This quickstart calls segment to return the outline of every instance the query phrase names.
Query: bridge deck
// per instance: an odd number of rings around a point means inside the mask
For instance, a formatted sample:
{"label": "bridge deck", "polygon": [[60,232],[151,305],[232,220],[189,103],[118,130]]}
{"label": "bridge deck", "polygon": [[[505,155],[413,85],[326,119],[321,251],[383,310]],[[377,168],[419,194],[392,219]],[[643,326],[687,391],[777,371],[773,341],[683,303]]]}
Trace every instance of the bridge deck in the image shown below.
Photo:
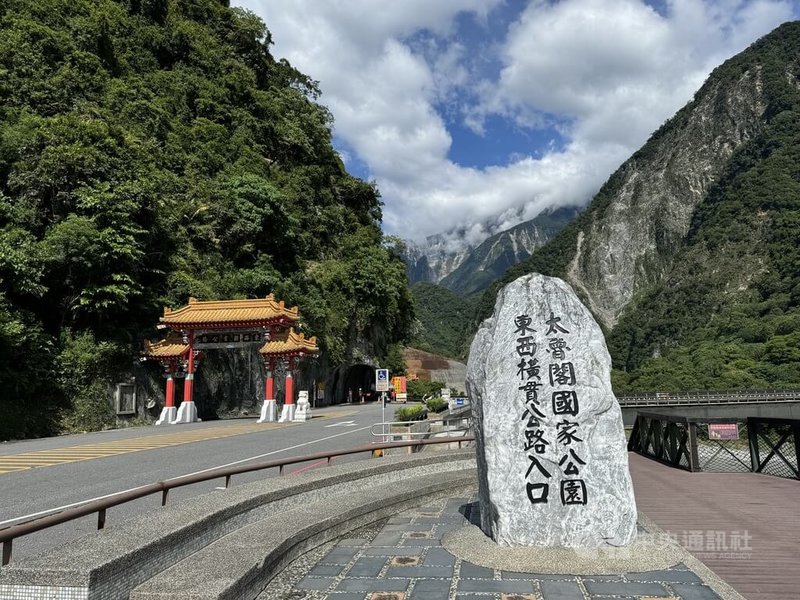
{"label": "bridge deck", "polygon": [[[669,467],[630,452],[630,465],[638,508],[666,531],[673,535],[719,576],[749,600],[785,600],[796,596],[800,587],[800,569],[796,568],[800,545],[800,482],[760,474],[692,473]],[[731,542],[740,544],[738,549],[731,548]]]}

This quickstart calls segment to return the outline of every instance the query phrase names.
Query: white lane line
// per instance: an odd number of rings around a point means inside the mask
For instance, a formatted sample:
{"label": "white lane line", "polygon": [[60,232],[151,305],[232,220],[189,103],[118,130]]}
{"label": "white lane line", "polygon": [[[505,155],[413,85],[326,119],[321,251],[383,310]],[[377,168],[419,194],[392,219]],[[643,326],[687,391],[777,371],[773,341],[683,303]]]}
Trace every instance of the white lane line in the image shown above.
{"label": "white lane line", "polygon": [[[211,471],[222,468],[233,466],[250,461],[325,441],[342,436],[351,434],[371,428],[371,425],[356,429],[350,429],[344,432],[277,450],[217,466],[190,473],[185,475],[195,475]],[[26,520],[54,513],[91,502],[97,500],[104,499],[121,492],[112,493],[50,509],[17,517],[0,522],[0,528],[18,521]],[[134,491],[147,486],[137,486],[137,487],[126,490],[124,492]]]}
{"label": "white lane line", "polygon": [[341,421],[343,422],[339,422],[325,426],[325,428],[340,427],[355,427],[357,424],[353,421]]}

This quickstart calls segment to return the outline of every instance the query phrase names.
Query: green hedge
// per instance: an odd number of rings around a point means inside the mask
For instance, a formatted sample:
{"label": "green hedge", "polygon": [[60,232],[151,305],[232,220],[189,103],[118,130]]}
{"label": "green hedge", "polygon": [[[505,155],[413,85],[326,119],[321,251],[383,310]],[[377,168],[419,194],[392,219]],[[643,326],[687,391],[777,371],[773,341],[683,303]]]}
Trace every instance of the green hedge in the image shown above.
{"label": "green hedge", "polygon": [[435,397],[430,399],[426,401],[426,406],[430,412],[438,413],[447,410],[448,404],[443,398],[439,397]]}
{"label": "green hedge", "polygon": [[413,421],[424,420],[427,416],[427,408],[423,405],[419,405],[413,406],[402,407],[395,410],[395,415],[394,417],[395,421]]}

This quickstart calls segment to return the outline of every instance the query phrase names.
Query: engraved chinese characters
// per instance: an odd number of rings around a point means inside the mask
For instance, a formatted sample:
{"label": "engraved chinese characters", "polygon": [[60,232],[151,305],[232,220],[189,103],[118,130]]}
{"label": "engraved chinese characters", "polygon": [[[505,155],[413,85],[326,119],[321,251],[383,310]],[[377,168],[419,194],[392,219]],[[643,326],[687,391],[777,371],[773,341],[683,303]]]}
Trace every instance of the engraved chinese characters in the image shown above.
{"label": "engraved chinese characters", "polygon": [[498,543],[549,546],[590,547],[631,544],[635,537],[636,510],[627,463],[627,454],[621,414],[610,386],[610,359],[599,327],[568,285],[557,279],[531,274],[509,284],[499,293],[494,315],[482,325],[473,342],[469,358],[467,383],[472,401],[476,431],[482,523],[482,529]]}
{"label": "engraved chinese characters", "polygon": [[581,466],[586,464],[579,454],[579,445],[583,440],[576,434],[580,424],[567,418],[577,416],[579,409],[579,400],[574,387],[576,383],[574,363],[567,361],[567,353],[572,350],[565,338],[570,332],[561,324],[562,318],[551,312],[544,324],[548,328],[545,334],[544,363],[548,376],[546,384],[541,382],[540,365],[537,356],[538,345],[533,334],[537,331],[531,328],[532,318],[526,314],[517,315],[514,320],[517,335],[516,342],[516,351],[520,359],[517,374],[521,381],[519,388],[525,394],[525,409],[521,417],[525,424],[525,439],[524,448],[530,462],[525,474],[527,498],[533,504],[550,502],[550,486],[553,476],[543,465],[540,459],[551,445],[543,428],[543,420],[550,406],[541,403],[541,398],[550,395],[552,415],[562,417],[556,420],[556,449],[562,456],[558,463],[564,475],[575,479],[562,478],[560,482],[560,500],[563,505],[587,504],[587,493],[585,481],[579,478]]}

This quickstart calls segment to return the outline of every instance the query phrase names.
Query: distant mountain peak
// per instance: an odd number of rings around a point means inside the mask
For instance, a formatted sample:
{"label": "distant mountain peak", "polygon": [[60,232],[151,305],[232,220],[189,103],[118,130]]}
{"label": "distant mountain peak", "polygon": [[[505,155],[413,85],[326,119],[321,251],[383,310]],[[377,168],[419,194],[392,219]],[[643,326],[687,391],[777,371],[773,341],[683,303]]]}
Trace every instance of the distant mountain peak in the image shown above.
{"label": "distant mountain peak", "polygon": [[533,219],[490,236],[475,246],[465,241],[466,229],[430,236],[421,244],[408,243],[406,258],[410,283],[423,282],[437,283],[452,291],[463,294],[471,294],[485,289],[511,266],[528,258],[535,249],[545,244],[578,214],[579,210],[573,207],[545,211]]}

